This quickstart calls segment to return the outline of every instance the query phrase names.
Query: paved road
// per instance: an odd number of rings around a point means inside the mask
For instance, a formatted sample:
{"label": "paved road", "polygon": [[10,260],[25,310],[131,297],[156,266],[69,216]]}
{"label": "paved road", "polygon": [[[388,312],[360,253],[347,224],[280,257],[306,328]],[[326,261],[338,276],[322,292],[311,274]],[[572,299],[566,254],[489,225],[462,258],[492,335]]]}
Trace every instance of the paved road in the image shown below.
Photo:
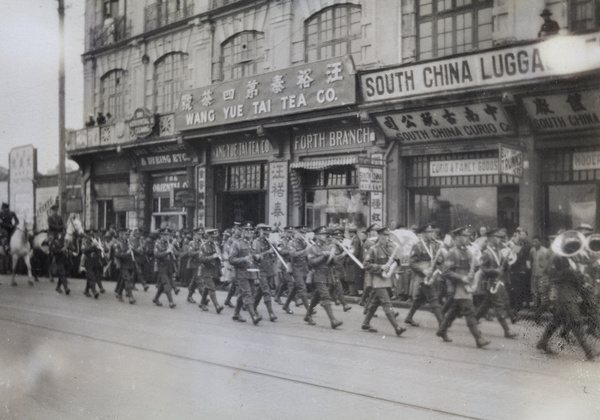
{"label": "paved road", "polygon": [[[6,275],[0,279],[0,418],[88,419],[193,418],[378,419],[397,415],[409,419],[481,418],[486,419],[600,419],[600,361],[585,363],[583,352],[575,346],[554,344],[562,353],[551,357],[539,354],[533,347],[542,330],[533,324],[516,324],[519,340],[506,340],[498,323],[485,321],[479,326],[492,343],[487,350],[477,350],[463,320],[457,320],[449,333],[455,342],[446,344],[435,336],[435,318],[428,312],[417,312],[416,318],[423,326],[410,329],[398,339],[382,313],[371,323],[381,332],[374,334],[361,331],[362,308],[356,305],[346,314],[336,307],[336,315],[345,322],[339,330],[331,331],[322,308],[315,317],[317,327],[305,326],[300,312],[289,316],[276,307],[280,319],[274,323],[262,321],[258,326],[231,321],[232,310],[201,312],[197,306],[185,302],[185,292],[176,297],[176,309],[152,305],[153,290],[136,292],[137,304],[120,303],[109,292],[96,301],[83,296],[84,281],[72,280],[72,296],[58,295],[47,278],[29,288],[22,276],[17,287],[10,287]],[[225,294],[218,293],[221,303]]]}

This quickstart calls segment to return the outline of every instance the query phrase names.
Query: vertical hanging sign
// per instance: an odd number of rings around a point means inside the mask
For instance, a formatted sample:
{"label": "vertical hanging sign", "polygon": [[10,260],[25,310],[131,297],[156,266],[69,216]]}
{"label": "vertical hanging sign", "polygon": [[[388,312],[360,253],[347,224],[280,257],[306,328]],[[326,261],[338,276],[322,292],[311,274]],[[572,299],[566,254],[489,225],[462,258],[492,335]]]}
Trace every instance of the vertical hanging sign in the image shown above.
{"label": "vertical hanging sign", "polygon": [[280,228],[287,225],[287,208],[288,186],[288,162],[273,162],[269,164],[269,209],[268,222],[271,226]]}
{"label": "vertical hanging sign", "polygon": [[206,183],[206,167],[198,167],[197,182],[197,220],[196,227],[205,226],[205,221]]}

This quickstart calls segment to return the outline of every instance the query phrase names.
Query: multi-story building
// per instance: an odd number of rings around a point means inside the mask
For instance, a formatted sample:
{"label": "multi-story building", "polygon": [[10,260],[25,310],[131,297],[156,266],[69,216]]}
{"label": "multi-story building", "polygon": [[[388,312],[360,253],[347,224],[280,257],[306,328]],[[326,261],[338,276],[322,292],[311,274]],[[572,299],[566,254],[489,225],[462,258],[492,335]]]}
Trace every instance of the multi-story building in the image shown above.
{"label": "multi-story building", "polygon": [[[200,224],[221,227],[245,220],[281,225],[345,223],[419,224],[434,220],[445,230],[467,223],[513,228],[519,225],[544,233],[582,221],[597,225],[600,176],[598,54],[599,1],[439,0],[334,1],[330,0],[176,0],[160,1],[88,0],[86,9],[85,112],[92,120],[72,137],[67,151],[82,167],[85,222],[88,227],[192,227]],[[539,34],[546,8],[561,28],[558,35]]]}

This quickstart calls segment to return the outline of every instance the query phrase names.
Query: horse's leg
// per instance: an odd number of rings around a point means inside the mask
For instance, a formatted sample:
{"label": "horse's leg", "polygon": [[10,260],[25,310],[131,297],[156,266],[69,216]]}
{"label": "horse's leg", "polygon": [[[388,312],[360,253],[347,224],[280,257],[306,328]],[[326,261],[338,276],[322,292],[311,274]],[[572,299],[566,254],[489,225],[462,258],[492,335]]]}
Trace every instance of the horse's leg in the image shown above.
{"label": "horse's leg", "polygon": [[[28,284],[31,286],[35,285],[34,284],[32,280],[32,274],[31,261],[31,257],[32,253],[30,251],[30,253],[25,256],[24,255],[24,260],[27,267],[28,273]],[[36,281],[37,281],[37,276],[35,277]]]}
{"label": "horse's leg", "polygon": [[17,286],[17,283],[15,282],[16,270],[17,265],[19,258],[17,255],[12,255],[12,277],[11,286]]}

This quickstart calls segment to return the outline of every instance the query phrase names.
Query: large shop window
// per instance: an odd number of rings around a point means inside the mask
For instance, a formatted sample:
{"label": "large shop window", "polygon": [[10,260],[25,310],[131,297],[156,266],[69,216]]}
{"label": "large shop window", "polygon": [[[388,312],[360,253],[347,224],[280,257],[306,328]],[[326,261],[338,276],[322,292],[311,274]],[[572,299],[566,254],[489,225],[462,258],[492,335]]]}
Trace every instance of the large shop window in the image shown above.
{"label": "large shop window", "polygon": [[357,190],[357,172],[355,166],[337,166],[328,169],[319,171],[313,170],[302,170],[302,176],[305,189],[305,224],[311,228],[325,225],[336,224],[343,226],[351,223],[362,229],[368,224],[370,214],[370,193]]}
{"label": "large shop window", "polygon": [[155,67],[155,84],[156,106],[156,112],[163,114],[173,112],[179,96],[183,90],[184,84],[188,70],[188,55],[183,53],[170,53],[159,60]]}
{"label": "large shop window", "polygon": [[188,188],[188,179],[186,173],[182,172],[175,173],[159,174],[153,175],[152,214],[151,230],[156,230],[166,228],[177,230],[187,227],[187,214],[184,208],[174,206],[174,192],[180,189],[184,189]]}
{"label": "large shop window", "polygon": [[218,192],[231,191],[262,190],[266,189],[267,177],[267,168],[265,164],[251,164],[247,165],[223,166],[215,168],[215,187]]}
{"label": "large shop window", "polygon": [[126,211],[114,211],[113,204],[113,200],[109,199],[105,200],[99,199],[97,202],[97,228],[100,230],[106,230],[113,227],[116,229],[126,228]]}
{"label": "large shop window", "polygon": [[492,14],[493,0],[419,0],[418,5],[418,38],[419,60],[440,57],[492,47]]}
{"label": "large shop window", "polygon": [[444,233],[462,225],[483,226],[490,228],[500,227],[512,232],[519,225],[519,202],[518,179],[512,176],[500,175],[478,175],[430,176],[430,162],[448,160],[456,161],[465,160],[483,160],[498,158],[498,151],[489,151],[456,155],[422,156],[409,159],[407,163],[408,209],[408,224],[420,226],[429,222],[435,222]]}
{"label": "large shop window", "polygon": [[350,5],[338,5],[326,9],[316,14],[306,21],[305,26],[306,58],[306,62],[310,62],[348,55],[352,55],[358,64],[360,64],[361,50],[361,7]]}
{"label": "large shop window", "polygon": [[[600,224],[600,209],[598,205],[600,201],[600,169],[592,169],[578,170],[574,169],[574,151],[562,149],[546,150],[542,158],[542,180],[544,184],[545,203],[544,210],[545,234],[554,234],[560,229],[570,230],[576,227],[581,223],[587,223],[596,229]],[[594,149],[581,149],[579,153],[590,152]]]}

